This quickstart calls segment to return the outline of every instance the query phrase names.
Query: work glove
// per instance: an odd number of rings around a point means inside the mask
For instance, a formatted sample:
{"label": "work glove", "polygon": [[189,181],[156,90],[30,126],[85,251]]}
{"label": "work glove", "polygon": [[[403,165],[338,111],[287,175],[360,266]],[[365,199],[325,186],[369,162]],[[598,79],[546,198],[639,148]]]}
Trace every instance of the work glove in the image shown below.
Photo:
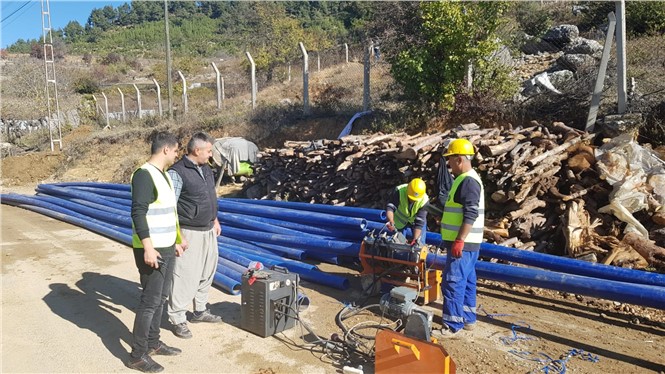
{"label": "work glove", "polygon": [[409,244],[410,246],[414,246],[418,244],[417,240],[415,239],[413,239]]}
{"label": "work glove", "polygon": [[452,247],[451,248],[451,253],[453,257],[458,258],[462,257],[462,254],[464,246],[464,241],[460,239],[456,239],[453,243]]}
{"label": "work glove", "polygon": [[389,222],[387,222],[386,227],[390,232],[394,232],[395,231],[395,227],[393,223]]}

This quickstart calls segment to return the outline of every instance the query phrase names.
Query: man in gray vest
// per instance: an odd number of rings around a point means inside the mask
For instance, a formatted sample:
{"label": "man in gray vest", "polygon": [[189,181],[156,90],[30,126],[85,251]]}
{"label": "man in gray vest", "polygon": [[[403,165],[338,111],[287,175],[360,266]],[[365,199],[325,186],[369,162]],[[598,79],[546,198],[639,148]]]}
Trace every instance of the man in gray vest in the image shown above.
{"label": "man in gray vest", "polygon": [[168,172],[174,183],[180,225],[182,234],[189,244],[188,250],[176,259],[173,280],[173,286],[168,306],[168,313],[175,335],[181,338],[191,338],[192,334],[187,324],[186,312],[193,302],[193,315],[190,322],[203,322],[222,323],[222,318],[211,313],[207,307],[208,294],[212,284],[218,261],[217,236],[221,235],[221,227],[217,218],[217,198],[213,173],[207,162],[212,155],[212,140],[206,133],[195,133],[187,144],[187,154],[171,167]]}

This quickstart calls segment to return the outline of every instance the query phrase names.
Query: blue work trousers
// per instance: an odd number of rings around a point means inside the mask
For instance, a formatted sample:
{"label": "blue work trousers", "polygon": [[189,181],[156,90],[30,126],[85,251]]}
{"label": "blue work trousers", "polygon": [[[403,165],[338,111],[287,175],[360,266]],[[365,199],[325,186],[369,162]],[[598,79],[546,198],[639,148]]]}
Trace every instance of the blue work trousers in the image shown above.
{"label": "blue work trousers", "polygon": [[476,322],[476,286],[477,282],[475,266],[479,256],[479,251],[463,251],[461,258],[454,258],[451,253],[450,248],[448,248],[446,265],[443,278],[442,288],[444,301],[443,302],[443,322],[454,332],[463,328],[465,324],[471,324]]}

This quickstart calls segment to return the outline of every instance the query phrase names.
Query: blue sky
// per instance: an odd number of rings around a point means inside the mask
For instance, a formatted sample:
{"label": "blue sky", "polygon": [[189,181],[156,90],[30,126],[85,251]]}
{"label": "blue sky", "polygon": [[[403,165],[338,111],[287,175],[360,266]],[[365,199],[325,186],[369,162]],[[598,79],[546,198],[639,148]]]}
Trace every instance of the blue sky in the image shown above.
{"label": "blue sky", "polygon": [[[31,39],[40,38],[42,34],[41,0],[23,0],[16,1],[0,0],[0,30],[1,48],[5,48],[20,39]],[[51,25],[54,30],[65,27],[69,21],[76,20],[82,25],[86,23],[91,11],[96,8],[102,8],[107,5],[111,5],[115,8],[124,3],[129,0],[104,1],[51,0],[50,0]]]}

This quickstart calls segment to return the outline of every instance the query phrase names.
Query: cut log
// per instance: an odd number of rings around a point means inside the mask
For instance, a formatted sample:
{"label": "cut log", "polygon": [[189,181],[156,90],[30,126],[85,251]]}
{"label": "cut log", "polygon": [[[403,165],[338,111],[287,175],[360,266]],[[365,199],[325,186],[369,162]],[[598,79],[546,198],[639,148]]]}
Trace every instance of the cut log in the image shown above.
{"label": "cut log", "polygon": [[660,270],[665,269],[665,248],[657,246],[650,241],[646,239],[641,235],[636,233],[630,232],[625,235],[622,240],[625,243],[629,245],[643,257],[654,267]]}

